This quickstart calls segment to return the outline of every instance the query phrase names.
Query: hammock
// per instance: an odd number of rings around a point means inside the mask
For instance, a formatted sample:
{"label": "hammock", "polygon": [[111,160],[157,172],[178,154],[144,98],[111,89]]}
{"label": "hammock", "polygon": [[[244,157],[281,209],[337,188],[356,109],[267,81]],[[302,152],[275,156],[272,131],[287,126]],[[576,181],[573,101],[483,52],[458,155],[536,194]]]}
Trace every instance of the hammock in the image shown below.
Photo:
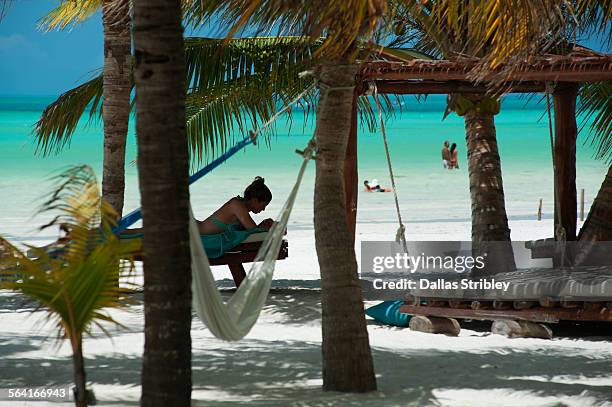
{"label": "hammock", "polygon": [[291,212],[308,162],[312,157],[314,149],[314,139],[311,139],[307,148],[301,153],[304,159],[299,171],[296,182],[291,191],[274,224],[261,246],[248,274],[228,302],[224,303],[215,282],[206,253],[202,245],[197,225],[192,213],[189,227],[191,255],[193,307],[200,318],[204,323],[217,338],[230,341],[238,340],[246,336],[255,323],[265,303],[271,283],[275,264]]}

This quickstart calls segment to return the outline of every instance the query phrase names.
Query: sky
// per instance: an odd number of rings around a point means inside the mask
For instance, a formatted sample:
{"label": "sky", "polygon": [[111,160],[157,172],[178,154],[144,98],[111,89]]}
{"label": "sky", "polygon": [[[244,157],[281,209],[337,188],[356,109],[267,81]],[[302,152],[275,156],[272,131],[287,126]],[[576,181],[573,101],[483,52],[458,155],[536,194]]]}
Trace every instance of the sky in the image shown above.
{"label": "sky", "polygon": [[10,7],[0,24],[0,95],[56,95],[89,78],[95,69],[103,66],[103,38],[101,16],[99,12],[87,21],[70,30],[62,31],[44,32],[37,28],[37,21],[51,10],[59,3],[54,0],[12,0]]}
{"label": "sky", "polygon": [[[96,13],[87,21],[77,25],[70,30],[46,32],[41,31],[37,26],[37,21],[58,4],[60,0],[12,0],[6,16],[0,22],[0,95],[33,95],[56,96],[90,78],[96,69],[101,68],[103,64],[103,32],[100,12]],[[598,41],[586,40],[583,44],[596,50],[611,52]]]}

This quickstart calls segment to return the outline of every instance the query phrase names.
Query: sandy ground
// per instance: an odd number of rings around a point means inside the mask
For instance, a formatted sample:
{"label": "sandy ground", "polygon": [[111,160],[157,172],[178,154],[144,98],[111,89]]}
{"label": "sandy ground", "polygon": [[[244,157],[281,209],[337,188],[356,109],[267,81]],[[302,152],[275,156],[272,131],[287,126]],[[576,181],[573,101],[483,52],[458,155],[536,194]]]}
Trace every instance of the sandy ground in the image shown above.
{"label": "sandy ground", "polygon": [[[318,268],[313,246],[312,230],[290,230],[290,259],[279,263],[273,290],[257,324],[249,335],[239,342],[227,343],[214,338],[195,315],[192,328],[193,356],[193,406],[230,406],[248,403],[254,406],[492,406],[612,406],[612,331],[597,331],[598,336],[574,337],[563,331],[552,340],[528,339],[511,339],[488,333],[486,323],[465,326],[458,338],[422,333],[380,325],[372,320],[368,320],[368,330],[373,353],[379,391],[364,395],[350,395],[321,391],[321,363],[320,294],[318,290]],[[0,387],[62,385],[70,383],[73,374],[68,343],[54,344],[51,326],[41,326],[44,314],[39,311],[32,313],[21,297],[0,291]],[[84,344],[88,376],[100,405],[139,405],[141,358],[143,346],[143,308],[140,302],[128,311],[115,311],[112,315],[129,329],[113,329],[112,340],[96,331]],[[446,223],[408,224],[408,232],[422,240],[469,240],[469,225],[465,222]],[[550,222],[512,221],[513,239],[548,237],[551,227]],[[387,240],[394,235],[396,226],[390,223],[377,225],[359,224],[358,238],[362,240]],[[0,406],[58,406],[71,404],[36,402],[25,403],[0,401]],[[229,273],[222,268],[216,271],[223,287],[230,286]]]}

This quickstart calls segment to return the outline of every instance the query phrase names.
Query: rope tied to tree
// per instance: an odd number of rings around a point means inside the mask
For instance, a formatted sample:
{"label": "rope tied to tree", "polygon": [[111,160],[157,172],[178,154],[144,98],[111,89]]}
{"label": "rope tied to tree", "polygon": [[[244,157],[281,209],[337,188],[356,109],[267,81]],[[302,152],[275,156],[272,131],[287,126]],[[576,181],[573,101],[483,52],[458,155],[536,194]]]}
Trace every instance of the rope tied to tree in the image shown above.
{"label": "rope tied to tree", "polygon": [[377,87],[375,83],[371,81],[371,85],[373,88],[373,94],[376,104],[385,150],[389,173],[394,196],[396,210],[399,226],[396,233],[396,242],[402,244],[405,253],[408,254],[407,244],[405,234],[406,229],[402,220],[397,191],[388,145],[380,101],[378,95]]}

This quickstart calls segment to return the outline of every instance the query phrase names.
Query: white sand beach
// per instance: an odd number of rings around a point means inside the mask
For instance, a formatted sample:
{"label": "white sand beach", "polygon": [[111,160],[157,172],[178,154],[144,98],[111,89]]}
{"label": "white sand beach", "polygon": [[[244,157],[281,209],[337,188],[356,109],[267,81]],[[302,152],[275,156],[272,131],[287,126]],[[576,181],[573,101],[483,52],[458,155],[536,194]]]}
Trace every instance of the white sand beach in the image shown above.
{"label": "white sand beach", "polygon": [[[459,337],[428,334],[382,325],[369,318],[368,329],[380,391],[365,395],[352,395],[321,391],[321,342],[319,278],[312,229],[290,230],[290,258],[278,263],[272,292],[257,324],[245,339],[231,343],[215,339],[195,314],[191,332],[193,348],[193,406],[231,406],[245,404],[259,406],[492,406],[612,406],[612,376],[609,370],[612,360],[612,331],[606,336],[567,337],[566,330],[552,340],[534,339],[512,339],[488,333],[486,323],[474,323],[463,328]],[[65,340],[58,348],[55,344],[51,328],[39,326],[45,313],[27,308],[22,298],[7,292],[0,292],[0,387],[62,385],[72,382],[71,349]],[[112,329],[112,340],[98,331],[84,342],[88,378],[100,405],[134,406],[139,404],[141,359],[143,347],[143,310],[141,302],[127,311],[116,311],[111,314],[129,329]],[[469,222],[443,223],[410,223],[408,229],[410,234],[424,240],[469,240]],[[514,239],[547,237],[552,227],[551,220],[538,221],[511,221]],[[364,240],[388,240],[395,232],[396,224],[358,224],[358,238]],[[231,295],[229,273],[223,266],[214,270],[226,296]],[[0,406],[70,406],[59,403],[1,401]]]}

